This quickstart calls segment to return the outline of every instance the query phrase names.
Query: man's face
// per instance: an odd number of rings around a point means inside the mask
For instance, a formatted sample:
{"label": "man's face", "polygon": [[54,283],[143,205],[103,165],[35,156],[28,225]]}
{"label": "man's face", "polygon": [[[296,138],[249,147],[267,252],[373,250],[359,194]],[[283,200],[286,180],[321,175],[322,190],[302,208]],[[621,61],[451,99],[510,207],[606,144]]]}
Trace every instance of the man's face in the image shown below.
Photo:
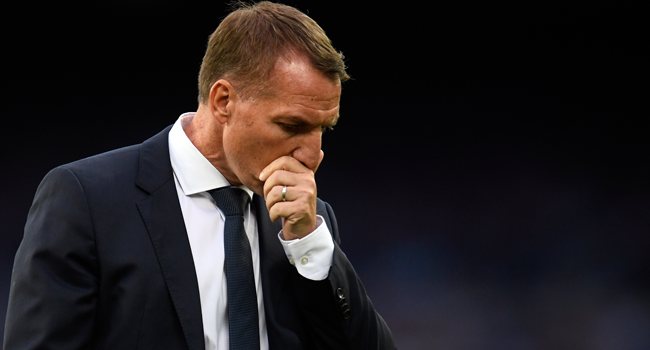
{"label": "man's face", "polygon": [[265,97],[251,100],[235,100],[232,115],[226,123],[223,136],[223,147],[229,170],[237,177],[239,181],[259,195],[263,195],[263,183],[259,179],[260,172],[275,159],[284,156],[291,156],[315,172],[322,160],[321,143],[322,130],[335,124],[338,118],[341,89],[340,83],[331,80],[302,59],[292,56],[289,60],[281,56],[270,76],[270,83]]}

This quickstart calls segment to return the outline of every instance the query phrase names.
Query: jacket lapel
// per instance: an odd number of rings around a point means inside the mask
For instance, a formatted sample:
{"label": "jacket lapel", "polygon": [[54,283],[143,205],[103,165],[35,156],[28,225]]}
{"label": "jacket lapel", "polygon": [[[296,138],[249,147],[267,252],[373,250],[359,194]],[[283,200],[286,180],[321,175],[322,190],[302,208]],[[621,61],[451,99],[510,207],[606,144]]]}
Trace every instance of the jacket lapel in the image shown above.
{"label": "jacket lapel", "polygon": [[146,199],[138,203],[138,207],[147,228],[153,245],[172,300],[185,336],[189,350],[205,350],[199,291],[191,250],[185,227],[173,177],[168,145],[168,134],[171,127],[169,127],[145,142],[141,145],[138,173],[135,184],[150,194]]}

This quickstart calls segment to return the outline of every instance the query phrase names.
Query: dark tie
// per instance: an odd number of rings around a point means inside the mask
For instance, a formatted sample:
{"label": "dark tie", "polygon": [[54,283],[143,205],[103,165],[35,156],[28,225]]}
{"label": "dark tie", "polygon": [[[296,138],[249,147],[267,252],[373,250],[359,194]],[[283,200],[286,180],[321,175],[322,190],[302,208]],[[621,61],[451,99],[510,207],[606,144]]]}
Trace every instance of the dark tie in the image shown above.
{"label": "dark tie", "polygon": [[259,321],[257,300],[250,244],[245,232],[243,214],[250,195],[240,188],[227,187],[209,191],[218,206],[225,215],[224,244],[229,324],[230,350],[259,350]]}

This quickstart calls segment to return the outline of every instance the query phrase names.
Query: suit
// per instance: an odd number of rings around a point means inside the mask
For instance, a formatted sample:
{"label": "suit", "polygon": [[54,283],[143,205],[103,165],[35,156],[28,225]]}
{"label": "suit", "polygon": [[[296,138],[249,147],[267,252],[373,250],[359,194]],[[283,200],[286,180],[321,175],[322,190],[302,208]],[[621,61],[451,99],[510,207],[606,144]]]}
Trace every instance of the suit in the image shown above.
{"label": "suit", "polygon": [[[176,349],[205,350],[199,294],[193,259],[175,187],[169,154],[167,129],[141,144],[120,149],[58,167],[47,174],[39,187],[28,216],[24,237],[15,259],[5,333],[5,349]],[[340,241],[336,219],[330,205],[318,199],[317,213],[323,217],[335,241],[333,262],[327,280],[313,281],[303,278],[289,262],[276,236],[281,228],[279,222],[271,223],[263,197],[254,195],[252,203],[257,217],[264,304],[270,349],[394,349],[390,330],[376,312],[353,268],[339,247]]]}

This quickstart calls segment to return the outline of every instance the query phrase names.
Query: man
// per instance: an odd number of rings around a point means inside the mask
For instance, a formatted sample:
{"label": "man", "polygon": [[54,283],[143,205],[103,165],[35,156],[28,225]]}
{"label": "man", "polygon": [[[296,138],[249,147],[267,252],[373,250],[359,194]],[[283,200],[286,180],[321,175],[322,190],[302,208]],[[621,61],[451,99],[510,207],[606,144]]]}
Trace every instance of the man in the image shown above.
{"label": "man", "polygon": [[342,81],[348,79],[341,55],[334,50],[321,28],[306,15],[288,6],[263,2],[236,10],[224,20],[210,38],[199,76],[199,106],[197,112],[183,114],[175,124],[140,145],[123,148],[56,168],[47,175],[37,191],[15,261],[5,333],[5,349],[282,349],[394,349],[391,332],[373,307],[353,269],[340,248],[337,222],[329,205],[317,199],[314,174],[322,160],[321,132],[337,123]]}

